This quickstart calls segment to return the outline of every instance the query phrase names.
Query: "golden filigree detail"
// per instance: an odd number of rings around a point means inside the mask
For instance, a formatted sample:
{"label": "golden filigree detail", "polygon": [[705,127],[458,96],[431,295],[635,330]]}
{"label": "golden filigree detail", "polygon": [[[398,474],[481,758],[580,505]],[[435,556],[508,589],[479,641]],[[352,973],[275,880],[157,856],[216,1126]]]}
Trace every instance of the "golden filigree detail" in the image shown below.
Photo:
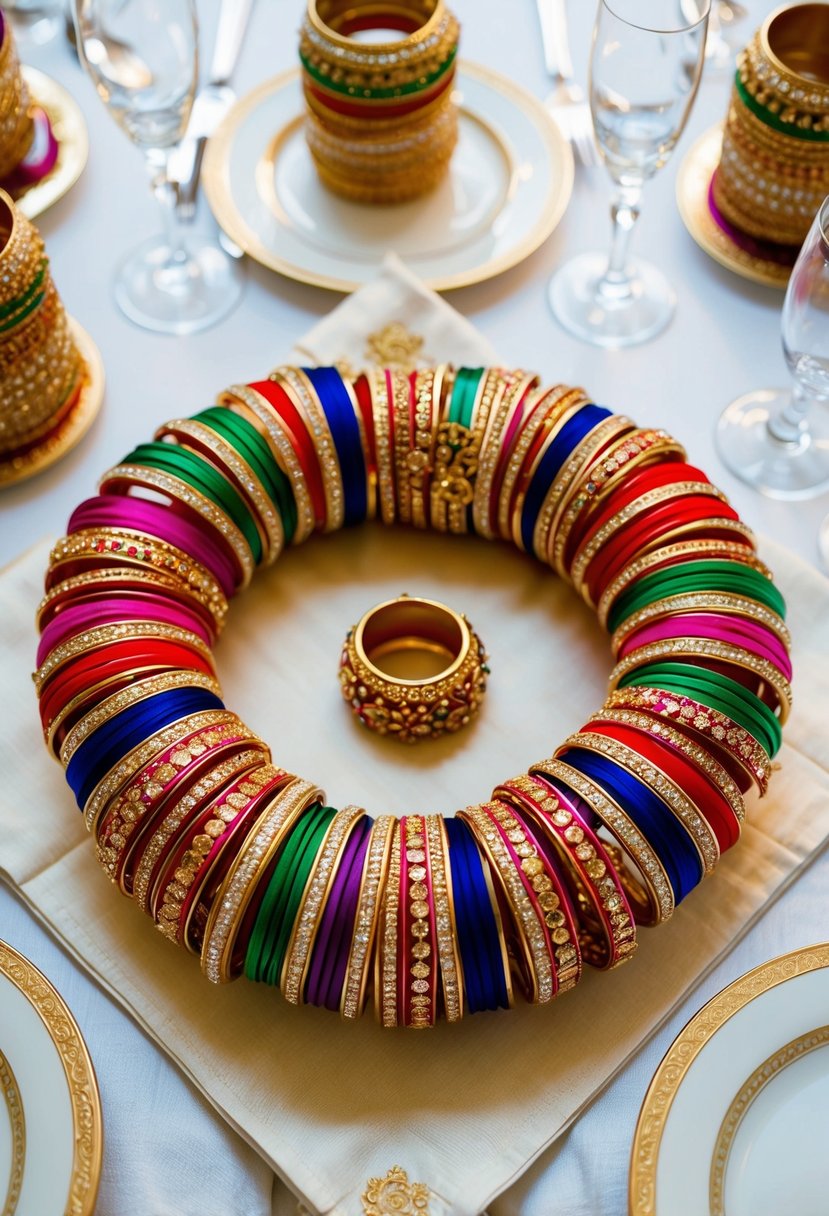
{"label": "golden filigree detail", "polygon": [[18,1084],[11,1065],[0,1050],[0,1084],[11,1124],[12,1147],[10,1177],[4,1204],[0,1216],[14,1216],[17,1206],[22,1185],[26,1144],[25,1121],[23,1107]]}
{"label": "golden filigree detail", "polygon": [[788,1066],[809,1053],[826,1045],[829,1040],[829,1026],[823,1026],[792,1040],[770,1056],[757,1068],[745,1082],[733,1100],[721,1124],[710,1172],[710,1216],[725,1216],[725,1176],[731,1151],[736,1134],[750,1106],[766,1086]]}
{"label": "golden filigree detail", "polygon": [[829,967],[829,943],[822,943],[795,951],[772,960],[754,969],[723,990],[697,1013],[675,1039],[652,1080],[641,1109],[633,1144],[629,1182],[629,1212],[635,1216],[654,1216],[656,1209],[656,1168],[663,1132],[670,1109],[680,1085],[697,1056],[718,1029],[752,1000],[774,987],[796,976]]}
{"label": "golden filigree detail", "polygon": [[365,1216],[414,1216],[418,1214],[429,1216],[429,1188],[425,1183],[409,1182],[408,1173],[399,1166],[393,1166],[383,1179],[370,1178],[361,1199]]}
{"label": "golden filigree detail", "polygon": [[74,1149],[69,1190],[64,1211],[66,1216],[90,1216],[94,1210],[101,1170],[102,1152],[102,1125],[100,1099],[91,1059],[74,1019],[58,993],[31,963],[5,943],[0,942],[0,974],[5,975],[27,999],[41,1018],[58,1053],[66,1076],[74,1124]]}
{"label": "golden filigree detail", "polygon": [[423,358],[424,338],[411,332],[405,324],[395,321],[368,335],[364,353],[365,357],[370,363],[406,372],[412,372]]}

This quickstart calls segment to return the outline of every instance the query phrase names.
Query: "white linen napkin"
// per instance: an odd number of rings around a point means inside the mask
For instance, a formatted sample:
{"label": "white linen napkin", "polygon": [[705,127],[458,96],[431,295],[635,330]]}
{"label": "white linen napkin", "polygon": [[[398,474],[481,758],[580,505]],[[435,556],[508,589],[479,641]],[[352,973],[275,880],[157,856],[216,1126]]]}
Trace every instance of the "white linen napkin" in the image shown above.
{"label": "white linen napkin", "polygon": [[[630,965],[606,976],[594,973],[553,1007],[479,1016],[423,1034],[382,1031],[368,1015],[354,1027],[320,1010],[290,1008],[274,991],[242,981],[216,990],[104,879],[61,773],[42,748],[30,675],[36,643],[32,612],[40,596],[49,547],[46,542],[0,576],[0,661],[9,713],[4,733],[0,798],[0,867],[83,967],[88,968],[313,1212],[362,1216],[367,1183],[398,1164],[429,1189],[430,1216],[476,1216],[567,1127],[686,993],[807,863],[829,834],[829,740],[822,723],[829,690],[829,584],[811,569],[772,544],[762,549],[789,604],[794,646],[796,704],[769,798],[751,803],[743,840],[664,928],[642,932],[639,954]],[[236,603],[217,656],[227,703],[271,743],[276,762],[323,785],[333,806],[358,801],[372,813],[451,810],[488,796],[493,785],[545,755],[601,703],[610,660],[592,617],[546,569],[504,545],[371,527],[319,539],[288,553]],[[340,698],[336,670],[342,636],[369,605],[402,591],[436,597],[467,613],[491,654],[492,677],[478,723],[455,736],[409,750],[359,731]],[[398,331],[397,343],[428,360],[490,362],[492,355],[461,317],[390,262],[377,280],[338,306],[295,352],[304,360],[364,362],[370,335],[384,334],[395,321],[423,340],[419,350]]]}

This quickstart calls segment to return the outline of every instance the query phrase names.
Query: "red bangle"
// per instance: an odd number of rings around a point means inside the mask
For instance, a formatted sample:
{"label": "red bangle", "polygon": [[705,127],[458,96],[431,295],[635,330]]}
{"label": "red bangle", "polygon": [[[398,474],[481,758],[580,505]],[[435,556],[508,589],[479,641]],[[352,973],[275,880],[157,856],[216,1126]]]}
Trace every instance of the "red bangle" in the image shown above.
{"label": "red bangle", "polygon": [[710,479],[700,470],[681,460],[670,464],[658,464],[635,470],[631,477],[623,481],[603,503],[601,511],[595,515],[575,551],[576,551],[621,510],[648,492],[663,486],[689,481],[710,484]]}
{"label": "red bangle", "polygon": [[252,383],[248,386],[267,400],[279,417],[295,451],[299,463],[304,474],[308,491],[311,498],[317,529],[325,529],[327,514],[320,463],[310,434],[302,416],[282,386],[273,380]]}
{"label": "red bangle", "polygon": [[311,96],[318,105],[338,115],[366,120],[384,121],[389,119],[403,117],[424,108],[439,97],[453,85],[456,69],[452,67],[431,89],[419,92],[415,100],[387,106],[379,108],[374,100],[370,99],[362,104],[356,99],[344,100],[311,83],[306,76],[303,82],[303,87],[306,94]]}
{"label": "red bangle", "polygon": [[[490,529],[493,536],[497,536],[499,532],[498,521],[498,508],[503,480],[513,446],[525,421],[524,412],[528,402],[531,401],[537,387],[537,377],[529,377],[523,392],[519,398],[511,404],[509,415],[504,424],[499,443],[499,452],[491,484],[488,516]],[[535,402],[530,412],[535,412]]]}
{"label": "red bangle", "polygon": [[735,844],[739,837],[739,822],[727,800],[709,777],[677,749],[662,739],[653,736],[642,729],[601,719],[601,710],[598,718],[588,723],[582,730],[604,735],[626,745],[664,772],[668,778],[688,795],[715,834],[721,853]]}
{"label": "red bangle", "polygon": [[376,485],[377,471],[377,465],[376,442],[374,430],[374,421],[370,386],[366,375],[360,375],[354,382],[354,390],[363,423],[363,432],[365,439],[369,475],[372,480],[372,485]]}

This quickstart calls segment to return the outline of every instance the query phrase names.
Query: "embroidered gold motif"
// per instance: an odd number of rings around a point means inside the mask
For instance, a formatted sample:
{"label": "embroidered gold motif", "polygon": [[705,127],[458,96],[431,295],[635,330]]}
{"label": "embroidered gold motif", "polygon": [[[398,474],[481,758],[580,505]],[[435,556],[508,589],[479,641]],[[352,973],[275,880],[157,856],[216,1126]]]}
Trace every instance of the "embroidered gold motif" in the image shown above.
{"label": "embroidered gold motif", "polygon": [[365,1216],[417,1216],[429,1216],[429,1187],[422,1183],[409,1182],[407,1172],[398,1166],[392,1166],[384,1179],[374,1178],[368,1180],[366,1190],[361,1197]]}
{"label": "embroidered gold motif", "polygon": [[458,533],[466,531],[466,509],[473,500],[475,476],[478,468],[480,438],[459,423],[444,423],[438,430],[434,470],[430,492],[433,523],[438,530]]}
{"label": "embroidered gold motif", "polygon": [[11,1165],[9,1181],[4,1205],[0,1212],[4,1216],[14,1216],[17,1206],[22,1184],[26,1144],[25,1119],[18,1084],[11,1066],[0,1050],[0,1086],[6,1105],[11,1127]]}
{"label": "embroidered gold motif", "polygon": [[368,335],[365,348],[365,357],[370,363],[406,372],[413,371],[420,360],[423,352],[424,339],[413,333],[401,322],[393,322]]}

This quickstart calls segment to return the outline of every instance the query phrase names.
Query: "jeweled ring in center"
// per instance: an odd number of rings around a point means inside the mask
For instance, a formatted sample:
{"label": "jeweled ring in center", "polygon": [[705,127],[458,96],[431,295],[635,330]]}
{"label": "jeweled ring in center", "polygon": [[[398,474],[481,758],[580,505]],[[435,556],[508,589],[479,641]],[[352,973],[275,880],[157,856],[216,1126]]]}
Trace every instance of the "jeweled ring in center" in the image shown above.
{"label": "jeweled ring in center", "polygon": [[371,608],[347,635],[340,661],[340,680],[343,695],[360,721],[370,729],[408,743],[456,731],[467,724],[479,708],[485,690],[488,671],[484,647],[465,617],[439,602],[406,594]]}

